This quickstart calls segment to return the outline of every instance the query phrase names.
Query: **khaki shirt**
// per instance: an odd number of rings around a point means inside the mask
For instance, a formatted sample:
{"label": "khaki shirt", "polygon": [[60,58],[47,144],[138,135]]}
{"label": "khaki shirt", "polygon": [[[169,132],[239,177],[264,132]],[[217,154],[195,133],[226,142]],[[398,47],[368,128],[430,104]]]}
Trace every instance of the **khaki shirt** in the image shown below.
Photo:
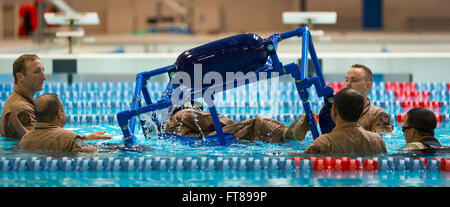
{"label": "khaki shirt", "polygon": [[[215,131],[214,125],[211,116],[209,112],[190,109],[184,109],[177,112],[171,116],[165,125],[165,131],[175,133],[183,136],[200,137],[207,136],[211,133]],[[221,122],[222,127],[235,123],[235,122],[227,117],[223,116],[219,116],[220,124]]]}
{"label": "khaki shirt", "polygon": [[[225,133],[233,133],[236,140],[258,140],[272,142],[281,142],[283,133],[287,126],[268,117],[259,116],[257,118],[245,120],[240,122],[235,122],[229,118],[224,116],[219,116],[219,119]],[[175,133],[183,136],[200,137],[214,135],[216,134],[213,122],[209,112],[189,109],[183,109],[173,114],[166,123],[165,131]]]}
{"label": "khaki shirt", "polygon": [[427,138],[423,138],[422,141],[407,143],[404,147],[399,149],[400,150],[414,150],[433,149],[437,149],[442,148],[442,146],[438,140],[434,137],[425,137]]}
{"label": "khaki shirt", "polygon": [[426,145],[420,142],[413,142],[409,143],[402,148],[402,150],[417,150],[424,149],[428,149],[430,148]]}
{"label": "khaki shirt", "polygon": [[20,91],[15,85],[14,91],[7,100],[2,111],[0,122],[0,135],[4,137],[11,138],[20,139],[29,131],[33,131],[33,123],[36,123],[35,112],[35,100],[30,97],[26,97],[22,91]]}
{"label": "khaki shirt", "polygon": [[61,151],[72,152],[81,151],[81,148],[75,143],[75,139],[81,139],[82,136],[72,131],[64,129],[58,126],[46,123],[35,123],[34,126],[35,130],[28,132],[20,141],[18,145],[19,148],[29,150],[42,150]]}
{"label": "khaki shirt", "polygon": [[393,126],[390,117],[385,110],[372,104],[371,103],[369,99],[368,98],[360,118],[359,120],[359,124],[365,129],[369,131],[378,133],[379,134],[392,132],[393,128]]}
{"label": "khaki shirt", "polygon": [[266,142],[278,143],[283,140],[283,132],[289,127],[269,117],[259,116],[258,117],[251,119],[246,120],[223,127],[223,132],[229,132],[234,133],[235,139],[240,140],[265,141]]}
{"label": "khaki shirt", "polygon": [[352,122],[347,122],[339,126],[336,126],[331,132],[320,136],[312,142],[312,143],[305,151],[306,154],[335,154],[344,153],[342,154],[356,153],[371,154],[386,153],[387,151],[385,144],[380,135],[376,133],[368,131],[362,128],[358,123]]}

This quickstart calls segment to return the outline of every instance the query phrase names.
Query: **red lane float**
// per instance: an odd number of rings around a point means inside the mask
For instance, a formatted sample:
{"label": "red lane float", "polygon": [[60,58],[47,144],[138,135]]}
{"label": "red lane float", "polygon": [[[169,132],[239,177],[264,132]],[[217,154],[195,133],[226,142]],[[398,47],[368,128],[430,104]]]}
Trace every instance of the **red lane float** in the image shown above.
{"label": "red lane float", "polygon": [[421,103],[421,107],[427,108],[431,108],[430,101],[422,101]]}
{"label": "red lane float", "polygon": [[422,98],[425,100],[429,100],[430,96],[430,92],[428,91],[422,91]]}
{"label": "red lane float", "polygon": [[[313,171],[326,171],[330,172],[335,171],[341,172],[346,171],[354,172],[359,171],[378,171],[378,161],[375,159],[370,159],[362,160],[362,164],[358,159],[354,159],[347,157],[334,158],[332,157],[318,157],[300,158],[296,157],[290,159],[296,162],[296,166],[299,167],[302,160],[308,160],[312,162],[314,167]],[[440,166],[437,166],[439,170],[443,171],[450,172],[450,158],[431,158],[431,160],[435,160],[440,162]],[[427,158],[416,158],[413,160],[420,160],[424,165],[419,169],[427,169],[427,162],[430,160]]]}
{"label": "red lane float", "polygon": [[388,91],[393,90],[394,87],[392,83],[390,82],[385,82],[385,90]]}
{"label": "red lane float", "polygon": [[409,101],[404,101],[402,102],[401,103],[401,107],[404,108],[411,108],[411,102]]}
{"label": "red lane float", "polygon": [[432,101],[431,105],[432,105],[433,108],[441,108],[442,105],[440,101]]}
{"label": "red lane float", "polygon": [[363,170],[366,171],[377,171],[378,167],[378,162],[375,160],[363,160]]}
{"label": "red lane float", "polygon": [[443,116],[440,114],[435,114],[436,118],[436,120],[438,123],[442,123],[443,119]]}
{"label": "red lane float", "polygon": [[442,168],[445,168],[441,170],[448,172],[450,171],[450,159],[446,159],[444,163],[445,163],[444,167]]}
{"label": "red lane float", "polygon": [[407,114],[401,114],[397,115],[397,122],[404,122],[406,115]]}

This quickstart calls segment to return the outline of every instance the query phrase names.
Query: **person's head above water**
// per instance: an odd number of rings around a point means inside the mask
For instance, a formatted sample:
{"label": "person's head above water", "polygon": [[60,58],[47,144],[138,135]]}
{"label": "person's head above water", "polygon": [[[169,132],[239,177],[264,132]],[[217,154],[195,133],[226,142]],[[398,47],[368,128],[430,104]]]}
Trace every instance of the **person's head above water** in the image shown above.
{"label": "person's head above water", "polygon": [[367,66],[359,64],[353,64],[346,74],[345,78],[346,86],[354,89],[361,93],[364,97],[365,98],[367,98],[369,92],[372,86],[373,80],[373,76],[372,72]]}
{"label": "person's head above water", "polygon": [[44,67],[42,62],[38,56],[34,54],[24,54],[19,57],[14,61],[13,66],[13,71],[14,83],[23,90],[31,96],[34,96],[35,93],[43,89],[43,84],[47,77],[44,73]]}
{"label": "person's head above water", "polygon": [[362,113],[364,106],[364,96],[356,90],[348,87],[346,87],[338,92],[335,96],[333,105],[332,110],[332,118],[336,121],[338,115],[344,120],[350,122],[357,122],[360,117]]}
{"label": "person's head above water", "polygon": [[407,143],[418,141],[425,137],[433,137],[435,128],[437,127],[437,123],[435,114],[431,111],[425,108],[416,107],[412,109],[407,112],[404,124],[402,128]]}
{"label": "person's head above water", "polygon": [[63,104],[57,94],[51,93],[40,95],[36,101],[36,120],[39,122],[51,123],[63,127],[66,121],[66,117]]}

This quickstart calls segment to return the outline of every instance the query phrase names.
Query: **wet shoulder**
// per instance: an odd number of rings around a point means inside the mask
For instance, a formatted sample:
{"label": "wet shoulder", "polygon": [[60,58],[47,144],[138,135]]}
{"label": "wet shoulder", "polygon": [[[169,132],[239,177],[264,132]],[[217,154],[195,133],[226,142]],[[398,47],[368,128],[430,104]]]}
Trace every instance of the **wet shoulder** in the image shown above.
{"label": "wet shoulder", "polygon": [[304,153],[307,154],[314,154],[329,153],[331,144],[331,140],[330,133],[322,135],[318,137],[305,149]]}
{"label": "wet shoulder", "polygon": [[358,129],[366,138],[373,139],[381,140],[382,139],[381,135],[375,132],[369,131],[365,129],[362,127],[358,127]]}
{"label": "wet shoulder", "polygon": [[422,143],[420,142],[413,142],[409,143],[402,148],[406,150],[415,149],[428,149],[428,147]]}
{"label": "wet shoulder", "polygon": [[385,152],[387,151],[385,142],[384,141],[380,134],[376,133],[377,132],[368,131],[364,129],[361,126],[361,131],[365,138],[368,142],[373,148],[376,152],[380,153],[381,152]]}
{"label": "wet shoulder", "polygon": [[10,96],[5,103],[4,108],[4,109],[8,109],[11,111],[20,110],[18,109],[30,110],[34,111],[34,104],[31,103],[26,99],[19,94],[15,92],[13,92]]}
{"label": "wet shoulder", "polygon": [[198,116],[202,116],[209,115],[209,112],[197,110],[192,109],[188,108],[189,109],[183,109],[177,112],[172,116],[174,116],[178,118],[178,117],[189,116],[193,116],[197,115]]}
{"label": "wet shoulder", "polygon": [[331,143],[333,139],[340,137],[340,133],[337,133],[333,131],[329,133],[321,135],[314,140],[312,144],[322,145],[326,145]]}
{"label": "wet shoulder", "polygon": [[384,109],[373,104],[370,104],[370,106],[368,112],[369,114],[374,115],[383,114],[387,114],[387,113]]}

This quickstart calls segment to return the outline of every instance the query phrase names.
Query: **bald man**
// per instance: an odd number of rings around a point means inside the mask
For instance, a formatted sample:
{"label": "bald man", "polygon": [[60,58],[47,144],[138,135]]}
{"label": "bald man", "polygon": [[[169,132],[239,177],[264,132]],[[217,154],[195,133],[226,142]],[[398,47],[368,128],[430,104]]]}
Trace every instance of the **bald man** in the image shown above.
{"label": "bald man", "polygon": [[63,127],[66,121],[66,117],[63,104],[56,94],[49,93],[40,96],[36,101],[36,117],[37,123],[34,124],[34,130],[30,131],[23,136],[18,145],[19,148],[29,150],[48,150],[55,151],[78,152],[92,152],[96,150],[95,146],[88,145],[84,140],[111,139],[111,137],[103,135],[106,132],[98,132],[88,135],[80,135],[72,131],[63,129]]}
{"label": "bald man", "polygon": [[385,133],[389,133],[393,131],[393,126],[390,117],[385,110],[379,107],[373,105],[369,99],[368,100],[368,95],[373,83],[373,78],[372,71],[367,67],[363,65],[359,64],[355,64],[347,71],[345,78],[346,82],[346,86],[354,89],[359,92],[363,95],[365,101],[364,105],[364,109],[359,120],[360,125],[367,130],[381,134]]}
{"label": "bald man", "polygon": [[46,79],[46,75],[44,73],[44,67],[39,57],[34,54],[24,54],[16,59],[13,65],[14,89],[10,96],[7,100],[2,111],[0,122],[0,136],[9,138],[20,139],[29,131],[33,130],[33,125],[36,121],[35,114],[35,104],[34,95],[43,88],[43,84]]}
{"label": "bald man", "polygon": [[331,117],[337,126],[330,132],[322,135],[315,139],[305,151],[306,154],[352,154],[354,153],[369,154],[387,153],[386,145],[380,135],[374,132],[368,131],[361,127],[358,121],[365,107],[364,104],[364,96],[354,89],[348,87],[339,91],[335,96],[331,111]]}

